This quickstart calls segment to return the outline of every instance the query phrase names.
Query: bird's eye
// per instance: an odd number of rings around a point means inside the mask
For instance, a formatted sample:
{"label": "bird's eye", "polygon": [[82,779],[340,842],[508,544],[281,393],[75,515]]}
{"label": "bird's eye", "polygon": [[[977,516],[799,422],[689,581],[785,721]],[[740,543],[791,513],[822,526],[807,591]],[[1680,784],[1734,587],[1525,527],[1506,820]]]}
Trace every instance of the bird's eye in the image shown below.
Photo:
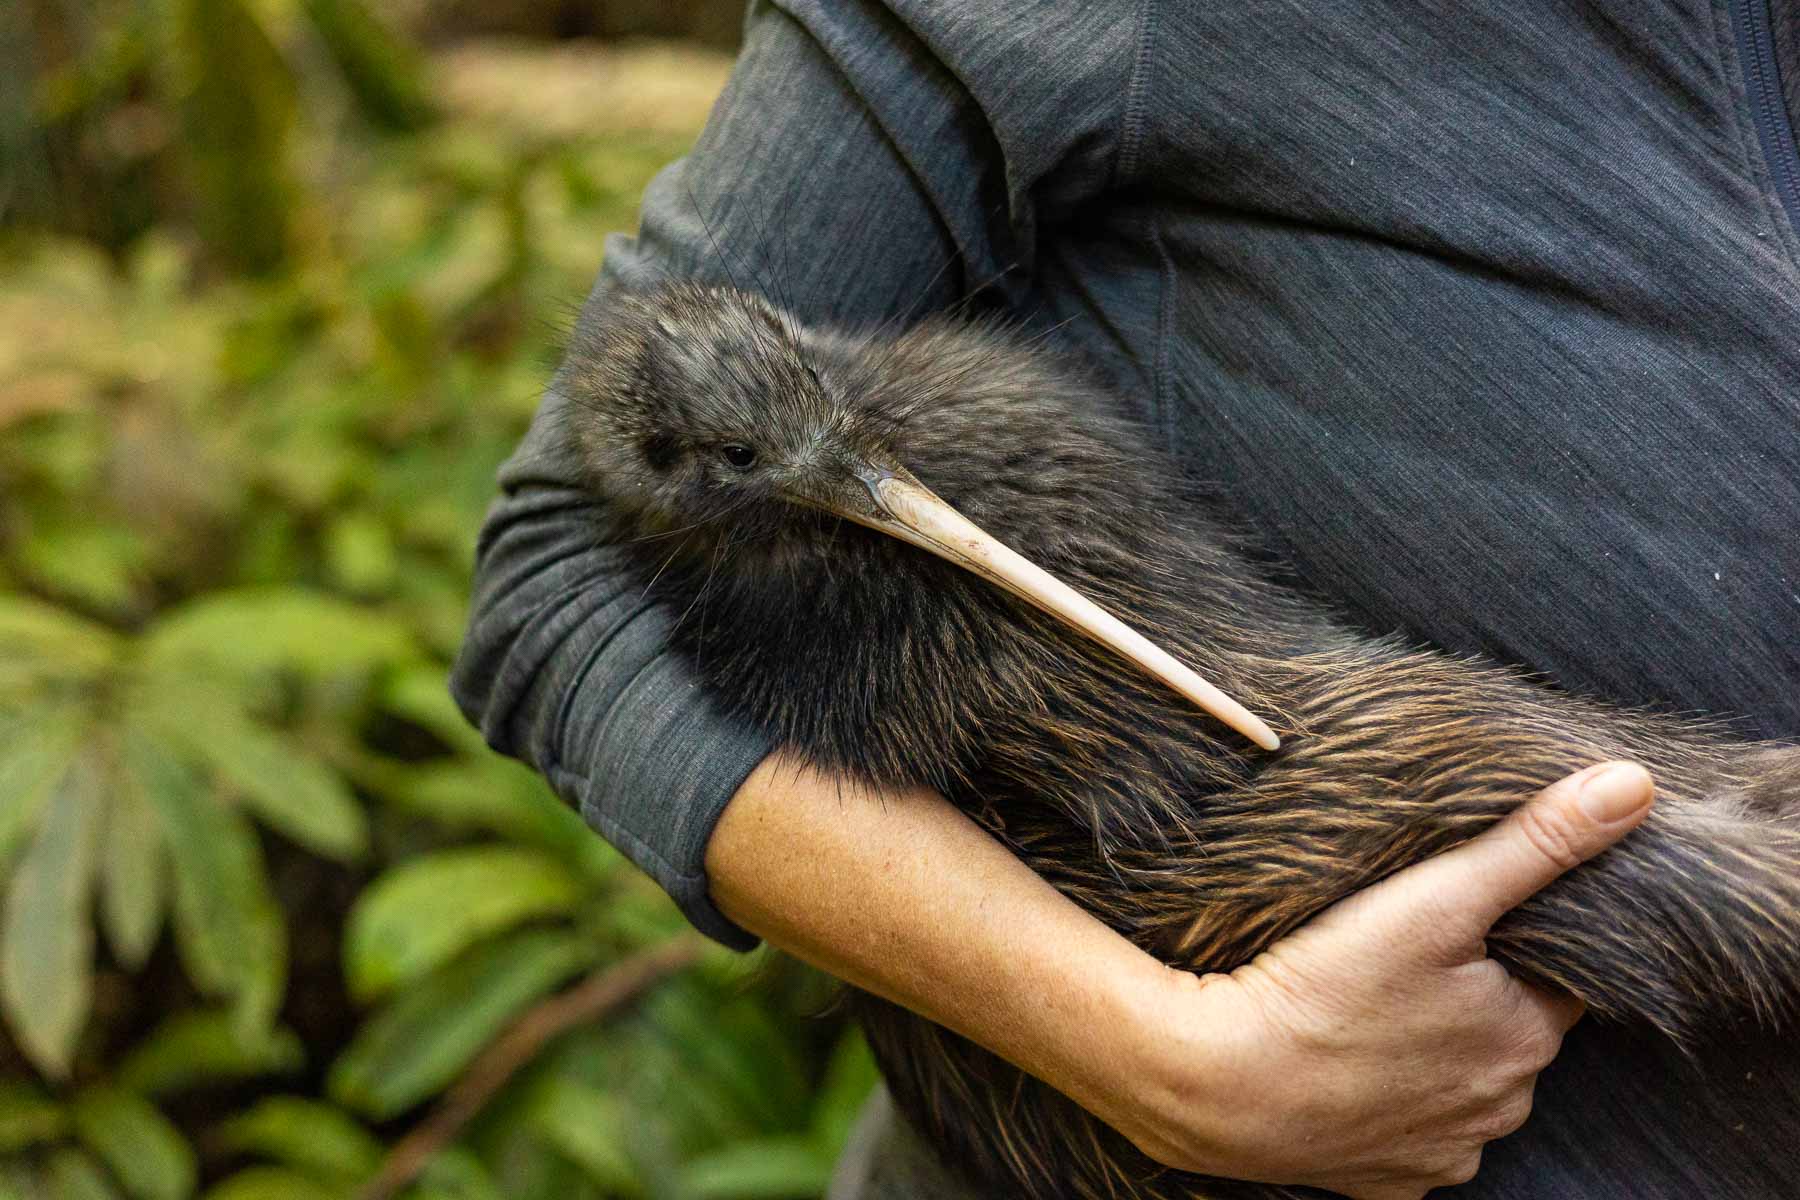
{"label": "bird's eye", "polygon": [[810,364],[802,364],[805,371],[814,385],[822,387],[822,382],[818,373],[814,367]]}
{"label": "bird's eye", "polygon": [[757,456],[753,448],[740,444],[727,444],[720,447],[721,455],[727,464],[736,470],[747,470],[755,464]]}

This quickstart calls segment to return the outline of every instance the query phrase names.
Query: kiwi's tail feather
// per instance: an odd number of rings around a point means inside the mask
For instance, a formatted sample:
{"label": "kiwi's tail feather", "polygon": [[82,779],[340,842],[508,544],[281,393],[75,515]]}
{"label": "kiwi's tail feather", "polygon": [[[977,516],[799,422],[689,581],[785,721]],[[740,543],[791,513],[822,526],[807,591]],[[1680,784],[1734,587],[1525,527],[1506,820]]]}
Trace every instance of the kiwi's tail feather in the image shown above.
{"label": "kiwi's tail feather", "polygon": [[1495,925],[1489,951],[1524,975],[1582,997],[1594,1015],[1630,1023],[1646,1022],[1688,1049],[1731,1018],[1750,1017],[1773,1029],[1792,1016],[1800,999],[1800,824],[1782,819],[1752,819],[1695,805],[1660,811],[1622,843],[1543,891]]}

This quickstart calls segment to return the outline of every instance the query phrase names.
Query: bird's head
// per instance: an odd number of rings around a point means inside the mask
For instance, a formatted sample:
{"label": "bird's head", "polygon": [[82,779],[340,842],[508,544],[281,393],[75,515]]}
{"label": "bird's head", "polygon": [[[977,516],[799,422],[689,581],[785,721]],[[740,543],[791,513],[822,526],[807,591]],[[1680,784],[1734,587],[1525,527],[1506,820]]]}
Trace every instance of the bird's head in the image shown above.
{"label": "bird's head", "polygon": [[791,585],[803,586],[807,569],[830,570],[827,557],[851,552],[845,520],[911,544],[1016,595],[1123,655],[1267,749],[1278,743],[1264,724],[1121,621],[984,530],[936,494],[920,476],[954,496],[986,497],[984,518],[1049,491],[1006,476],[1023,472],[1038,482],[1055,473],[1119,466],[1101,442],[1075,451],[1044,446],[1040,461],[1005,448],[1009,431],[995,423],[1024,420],[1046,439],[1069,433],[1055,412],[1016,403],[982,375],[1000,365],[984,358],[980,339],[906,343],[809,329],[759,298],[736,290],[682,283],[648,295],[613,299],[603,320],[579,331],[556,384],[569,407],[569,437],[586,479],[605,501],[622,540],[659,542],[658,555],[716,564],[727,547],[739,568],[780,562]]}
{"label": "bird's head", "polygon": [[857,394],[830,338],[814,334],[757,297],[728,289],[676,284],[646,297],[624,297],[613,304],[602,327],[579,339],[558,383],[572,405],[572,435],[586,474],[638,537],[692,531],[691,554],[710,554],[717,538],[750,536],[781,542],[789,550],[828,533],[837,518],[871,519],[879,514],[878,487],[884,478],[906,476],[894,445],[897,424]]}

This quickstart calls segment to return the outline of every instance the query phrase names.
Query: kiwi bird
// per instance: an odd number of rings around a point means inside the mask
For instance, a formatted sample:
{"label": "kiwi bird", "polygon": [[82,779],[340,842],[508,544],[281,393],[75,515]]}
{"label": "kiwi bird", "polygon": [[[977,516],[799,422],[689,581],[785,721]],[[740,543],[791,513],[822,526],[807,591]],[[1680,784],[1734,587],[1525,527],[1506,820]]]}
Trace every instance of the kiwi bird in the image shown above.
{"label": "kiwi bird", "polygon": [[[795,755],[881,787],[929,785],[960,806],[1062,892],[1163,962],[1198,972],[1230,970],[1345,895],[1481,831],[1561,776],[1604,759],[1637,759],[1657,778],[1659,806],[1627,840],[1539,893],[1494,927],[1489,952],[1523,977],[1578,995],[1598,1018],[1640,1024],[1691,1046],[1738,1021],[1780,1022],[1800,992],[1800,749],[1734,740],[1703,724],[1615,708],[1543,687],[1500,665],[1449,657],[1355,631],[1318,602],[1266,578],[1236,534],[1188,497],[1173,462],[1078,368],[996,326],[933,318],[900,333],[816,329],[744,291],[683,284],[620,300],[575,334],[555,385],[568,401],[566,435],[608,526],[600,531],[677,617],[671,637],[725,701]],[[865,996],[859,1011],[899,1105],[947,1160],[995,1193],[1033,1197],[1272,1197],[1296,1193],[1165,1170],[1051,1088],[925,1020]]]}

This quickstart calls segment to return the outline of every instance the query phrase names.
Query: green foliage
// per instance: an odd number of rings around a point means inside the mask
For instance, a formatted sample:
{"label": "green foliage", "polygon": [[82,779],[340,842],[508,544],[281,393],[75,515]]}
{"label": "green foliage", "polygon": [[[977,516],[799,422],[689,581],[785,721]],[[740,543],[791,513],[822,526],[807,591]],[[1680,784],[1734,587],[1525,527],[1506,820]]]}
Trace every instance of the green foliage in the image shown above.
{"label": "green foliage", "polygon": [[646,1183],[634,1159],[628,1133],[632,1114],[624,1101],[617,1095],[564,1078],[550,1080],[535,1103],[530,1121],[535,1132],[550,1146],[578,1166],[588,1178],[613,1194],[629,1197],[644,1195]]}
{"label": "green foliage", "polygon": [[[293,268],[301,193],[292,151],[309,91],[329,74],[355,112],[372,127],[395,132],[421,131],[436,117],[420,55],[362,0],[302,0],[299,23],[291,5],[252,0],[105,0],[93,6],[40,7],[32,19],[0,27],[18,57],[39,69],[37,96],[0,94],[0,143],[33,190],[0,201],[55,227],[98,235],[115,249],[142,232],[171,187],[218,263],[250,274],[272,274]],[[320,57],[332,70],[308,71],[308,62]],[[1,57],[0,74],[20,73]]]}
{"label": "green foliage", "polygon": [[206,1192],[204,1200],[341,1200],[341,1193],[317,1182],[302,1172],[276,1167],[253,1167],[237,1173]]}
{"label": "green foliage", "polygon": [[120,1195],[98,1163],[86,1153],[63,1146],[52,1152],[49,1158],[48,1175],[52,1194],[59,1200],[116,1200]]}
{"label": "green foliage", "polygon": [[171,1094],[213,1084],[289,1074],[298,1070],[306,1060],[301,1041],[290,1031],[280,1027],[244,1033],[225,1011],[196,1010],[173,1013],[117,1063],[116,1076],[121,1085],[152,1096]]}
{"label": "green foliage", "polygon": [[220,1146],[232,1152],[266,1157],[326,1184],[348,1185],[362,1180],[375,1171],[383,1151],[379,1141],[341,1109],[326,1103],[298,1096],[271,1096],[256,1103],[247,1111],[224,1122],[217,1131]]}
{"label": "green foliage", "polygon": [[[59,36],[27,55],[33,87],[16,89],[0,49],[0,105],[25,94],[32,112],[0,111],[3,146],[52,154],[18,175],[66,189],[43,202],[0,193],[0,569],[0,1195],[137,1200],[345,1197],[370,1178],[388,1150],[513,1021],[582,978],[684,930],[674,907],[526,768],[493,755],[451,702],[446,676],[464,624],[475,531],[547,374],[562,313],[587,290],[604,234],[627,225],[642,184],[691,137],[722,72],[717,60],[654,50],[571,67],[564,51],[458,49],[454,78],[402,39],[375,0],[108,0],[56,7]],[[816,1196],[874,1074],[865,1049],[825,1008],[818,979],[789,963],[752,986],[733,956],[716,951],[624,1012],[553,1039],[419,1175],[408,1200]],[[646,88],[671,97],[669,110],[616,123]]]}
{"label": "green foliage", "polygon": [[445,850],[406,862],[365,889],[351,915],[345,943],[346,975],[352,995],[367,1000],[409,983],[476,943],[531,918],[572,915],[583,896],[583,884],[554,859],[537,851],[504,846],[482,846]]}
{"label": "green foliage", "polygon": [[395,1116],[448,1084],[515,1014],[592,962],[592,950],[581,938],[557,931],[536,930],[485,943],[407,992],[368,1021],[333,1067],[328,1091],[340,1103],[378,1119]]}
{"label": "green foliage", "polygon": [[284,263],[288,253],[291,179],[285,154],[296,111],[293,78],[269,34],[242,0],[169,0],[172,50],[165,87],[176,99],[189,174],[194,181],[202,230],[234,266],[253,272],[271,272]]}
{"label": "green foliage", "polygon": [[47,1098],[30,1085],[14,1082],[0,1084],[0,1153],[10,1153],[58,1140],[68,1128],[68,1116],[64,1106]]}
{"label": "green foliage", "polygon": [[305,11],[342,72],[343,79],[368,119],[382,128],[395,132],[416,131],[429,123],[435,111],[425,89],[421,62],[411,46],[386,25],[363,0],[305,0]]}
{"label": "green foliage", "polygon": [[196,1180],[196,1158],[185,1138],[154,1105],[137,1094],[102,1085],[77,1096],[71,1111],[77,1134],[130,1195],[145,1200],[181,1200],[192,1193]]}
{"label": "green foliage", "polygon": [[86,910],[92,882],[100,801],[97,770],[85,755],[73,761],[49,800],[41,825],[14,871],[6,893],[4,929],[0,939],[0,1000],[22,1048],[49,1077],[67,1076],[75,1041],[87,1017],[91,990],[90,965],[93,937]]}

